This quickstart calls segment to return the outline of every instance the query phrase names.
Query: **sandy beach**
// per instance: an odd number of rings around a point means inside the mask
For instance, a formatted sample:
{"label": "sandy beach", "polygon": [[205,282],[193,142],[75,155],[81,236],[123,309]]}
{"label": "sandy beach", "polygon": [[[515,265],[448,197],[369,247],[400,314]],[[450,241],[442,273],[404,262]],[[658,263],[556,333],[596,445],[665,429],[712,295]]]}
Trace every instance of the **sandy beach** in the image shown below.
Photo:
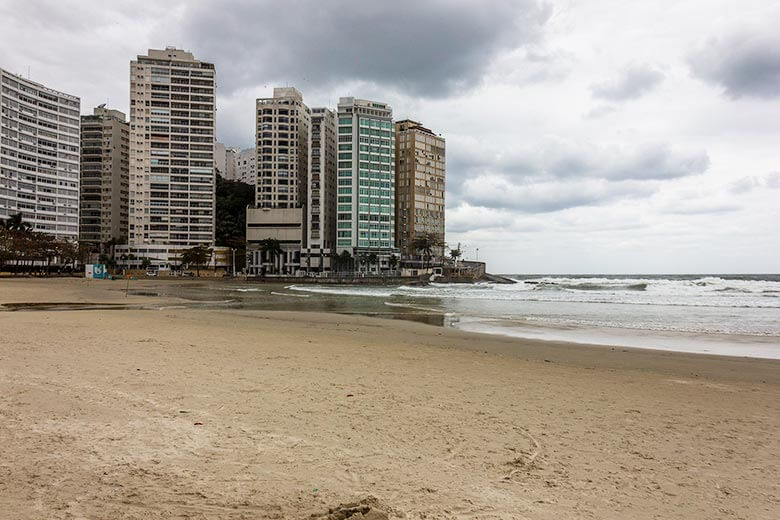
{"label": "sandy beach", "polygon": [[187,519],[326,518],[330,507],[375,497],[363,510],[366,518],[483,519],[778,519],[780,513],[780,361],[533,341],[476,334],[405,321],[321,313],[180,309],[175,300],[123,293],[121,283],[66,279],[49,280],[0,279],[0,304],[31,303],[117,304],[115,309],[0,312],[0,517],[18,519]]}

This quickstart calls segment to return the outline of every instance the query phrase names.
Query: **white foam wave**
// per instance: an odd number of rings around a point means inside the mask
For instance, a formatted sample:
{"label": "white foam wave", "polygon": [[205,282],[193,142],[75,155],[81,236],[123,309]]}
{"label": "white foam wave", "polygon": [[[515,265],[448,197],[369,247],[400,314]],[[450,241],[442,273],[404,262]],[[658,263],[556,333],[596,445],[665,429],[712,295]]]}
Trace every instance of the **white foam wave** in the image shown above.
{"label": "white foam wave", "polygon": [[293,297],[304,298],[309,298],[312,296],[310,295],[306,295],[294,294],[277,292],[271,291],[270,295],[271,294],[281,296]]}

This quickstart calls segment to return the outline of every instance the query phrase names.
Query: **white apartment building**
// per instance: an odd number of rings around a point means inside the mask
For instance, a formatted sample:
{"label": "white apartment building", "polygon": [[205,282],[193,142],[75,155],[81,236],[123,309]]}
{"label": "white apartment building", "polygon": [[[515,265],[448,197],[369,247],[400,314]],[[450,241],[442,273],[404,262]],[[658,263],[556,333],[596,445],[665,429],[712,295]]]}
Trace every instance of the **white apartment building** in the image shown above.
{"label": "white apartment building", "polygon": [[[355,261],[355,267],[374,272],[389,268],[389,258],[398,252],[395,246],[395,133],[392,118],[392,109],[384,103],[342,96],[338,105],[337,215],[336,221],[337,229],[336,248],[338,253],[348,252]],[[366,258],[376,256],[376,262],[365,262]]]}
{"label": "white apartment building", "polygon": [[242,150],[235,156],[235,180],[251,185],[256,185],[256,178],[257,174],[256,167],[256,163],[257,155],[256,148],[251,148]]}
{"label": "white apartment building", "polygon": [[0,68],[0,106],[2,110],[0,121],[0,220],[19,212],[36,231],[48,233],[60,238],[77,240],[79,228],[79,165],[80,145],[79,132],[80,98],[57,91]]}
{"label": "white apartment building", "polygon": [[226,148],[224,144],[219,142],[215,142],[214,149],[214,164],[216,173],[220,175],[224,178],[226,177],[226,172],[227,152]]}
{"label": "white apartment building", "polygon": [[[308,189],[309,154],[311,134],[311,111],[303,102],[302,94],[295,87],[274,88],[273,97],[256,99],[256,207],[247,210],[247,239],[248,273],[253,274],[296,274],[301,268],[301,249],[306,247],[306,218],[305,205]],[[283,251],[281,255],[270,255],[262,249],[262,242],[268,239],[278,240]]]}
{"label": "white apartment building", "polygon": [[215,220],[215,93],[216,85],[214,64],[196,60],[191,52],[169,47],[163,50],[149,49],[148,55],[140,55],[130,63],[130,200],[129,241],[131,245],[156,244],[174,248],[189,247],[200,244],[213,245]]}
{"label": "white apartment building", "polygon": [[93,108],[93,115],[81,115],[80,227],[79,238],[82,243],[88,243],[97,251],[104,249],[106,243],[113,239],[118,243],[127,242],[128,224],[128,203],[129,127],[124,113],[101,106]]}
{"label": "white apartment building", "polygon": [[302,269],[311,272],[328,272],[332,270],[332,261],[331,254],[335,252],[336,236],[336,114],[334,110],[326,108],[312,108],[312,127],[306,210],[307,214],[306,245],[301,252]]}
{"label": "white apartment building", "polygon": [[225,174],[222,176],[227,180],[237,180],[238,176],[237,169],[238,154],[241,152],[240,148],[235,147],[231,147],[225,149]]}

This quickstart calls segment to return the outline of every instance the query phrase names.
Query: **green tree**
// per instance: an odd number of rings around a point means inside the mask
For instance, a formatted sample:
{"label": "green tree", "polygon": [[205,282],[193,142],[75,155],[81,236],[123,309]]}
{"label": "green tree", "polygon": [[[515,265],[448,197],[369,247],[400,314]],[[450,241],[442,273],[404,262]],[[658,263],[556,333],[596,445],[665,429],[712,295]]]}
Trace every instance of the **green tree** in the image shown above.
{"label": "green tree", "polygon": [[260,251],[272,262],[272,272],[278,272],[277,265],[277,260],[284,252],[281,246],[281,243],[278,239],[265,239],[260,242]]}
{"label": "green tree", "polygon": [[433,256],[433,252],[434,248],[442,247],[443,243],[437,234],[427,233],[415,237],[412,243],[412,246],[415,251],[421,253],[425,261],[425,267],[427,268]]}
{"label": "green tree", "polygon": [[458,260],[462,255],[462,251],[458,248],[456,249],[451,249],[450,252],[450,258],[457,264]]}
{"label": "green tree", "polygon": [[141,261],[141,265],[142,269],[147,269],[151,266],[151,262],[149,258],[144,257]]}
{"label": "green tree", "polygon": [[11,260],[15,258],[13,232],[2,225],[0,225],[0,267],[4,266]]}
{"label": "green tree", "polygon": [[399,263],[398,255],[397,257],[394,253],[389,258],[389,265],[391,269],[392,270],[396,270],[397,267]]}
{"label": "green tree", "polygon": [[247,207],[255,202],[255,187],[242,182],[226,180],[218,174],[216,185],[216,209],[215,232],[215,242],[217,246],[229,247],[236,250],[236,264],[241,264],[235,266],[237,270],[244,268],[246,260],[246,213]]}
{"label": "green tree", "polygon": [[374,253],[370,253],[368,256],[368,262],[369,266],[376,266],[379,260],[378,254]]}
{"label": "green tree", "polygon": [[344,250],[340,255],[337,255],[337,265],[340,271],[349,271],[354,270],[354,260],[352,256],[348,251]]}
{"label": "green tree", "polygon": [[362,253],[357,257],[359,265],[361,268],[365,268],[369,263],[369,255],[366,253]]}
{"label": "green tree", "polygon": [[188,265],[194,265],[196,268],[197,276],[199,276],[199,269],[201,265],[209,264],[213,253],[212,249],[204,245],[198,245],[184,250],[181,255],[181,262]]}
{"label": "green tree", "polygon": [[3,220],[0,225],[7,230],[14,231],[23,232],[32,231],[32,225],[29,223],[24,221],[22,213],[16,213]]}

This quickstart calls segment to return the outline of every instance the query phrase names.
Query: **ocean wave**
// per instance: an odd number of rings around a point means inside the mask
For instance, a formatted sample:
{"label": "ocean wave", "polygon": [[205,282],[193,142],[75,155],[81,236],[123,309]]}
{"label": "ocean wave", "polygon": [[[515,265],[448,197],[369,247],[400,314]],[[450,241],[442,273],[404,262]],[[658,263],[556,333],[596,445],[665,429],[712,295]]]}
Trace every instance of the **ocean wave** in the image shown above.
{"label": "ocean wave", "polygon": [[635,283],[619,284],[583,282],[579,283],[563,283],[541,282],[534,285],[534,290],[564,290],[587,291],[646,291],[648,283]]}
{"label": "ocean wave", "polygon": [[411,304],[397,303],[393,302],[389,302],[385,301],[384,305],[401,308],[406,308],[410,309],[436,313],[441,313],[444,312],[440,309],[424,307]]}
{"label": "ocean wave", "polygon": [[310,298],[311,296],[312,295],[307,295],[293,294],[287,293],[273,292],[273,290],[270,294],[281,296],[295,297],[302,298]]}
{"label": "ocean wave", "polygon": [[755,292],[751,290],[746,288],[740,288],[727,286],[722,288],[714,289],[713,292],[730,292],[734,293],[751,294]]}
{"label": "ocean wave", "polygon": [[389,289],[382,289],[375,287],[367,286],[363,287],[359,286],[288,286],[290,290],[296,291],[330,295],[349,296],[381,297],[385,298],[393,296],[393,290]]}

